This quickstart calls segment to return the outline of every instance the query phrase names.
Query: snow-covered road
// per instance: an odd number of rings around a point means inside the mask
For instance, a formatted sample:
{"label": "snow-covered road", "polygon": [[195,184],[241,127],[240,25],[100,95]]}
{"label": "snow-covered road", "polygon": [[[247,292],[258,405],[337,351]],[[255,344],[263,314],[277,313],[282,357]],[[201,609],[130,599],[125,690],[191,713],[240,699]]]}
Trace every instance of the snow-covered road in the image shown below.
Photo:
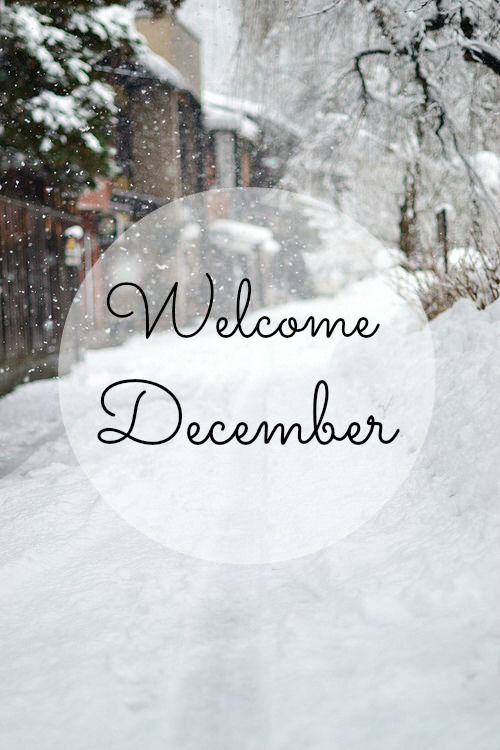
{"label": "snow-covered road", "polygon": [[56,381],[24,385],[0,402],[1,437],[0,524],[0,648],[0,745],[3,750],[236,750],[450,750],[498,750],[500,666],[500,520],[498,496],[500,472],[499,303],[481,314],[465,301],[432,323],[437,359],[437,399],[427,442],[410,477],[380,513],[357,531],[326,550],[295,561],[271,565],[235,566],[204,562],[166,550],[131,527],[100,499],[76,462],[59,418]]}

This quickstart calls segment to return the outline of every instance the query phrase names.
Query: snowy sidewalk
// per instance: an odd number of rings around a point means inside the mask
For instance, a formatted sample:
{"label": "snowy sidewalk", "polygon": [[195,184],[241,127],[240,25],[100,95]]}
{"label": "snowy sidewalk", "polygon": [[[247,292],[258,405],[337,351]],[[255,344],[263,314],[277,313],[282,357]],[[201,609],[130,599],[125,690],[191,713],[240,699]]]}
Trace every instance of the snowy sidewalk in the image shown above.
{"label": "snowy sidewalk", "polygon": [[0,400],[0,479],[12,472],[27,460],[36,450],[47,442],[64,433],[64,427],[60,413],[57,380],[43,380],[20,387]]}
{"label": "snowy sidewalk", "polygon": [[331,750],[332,746],[347,750],[497,750],[500,731],[498,704],[500,649],[500,521],[498,491],[500,475],[499,304],[480,314],[465,302],[433,323],[438,372],[436,406],[428,440],[409,479],[380,513],[353,535],[321,553],[286,564],[243,567],[203,563],[160,547],[126,524],[96,495],[75,460],[59,421],[56,382],[26,384],[0,402],[2,464],[0,486],[0,649],[0,744],[3,750],[106,750]]}

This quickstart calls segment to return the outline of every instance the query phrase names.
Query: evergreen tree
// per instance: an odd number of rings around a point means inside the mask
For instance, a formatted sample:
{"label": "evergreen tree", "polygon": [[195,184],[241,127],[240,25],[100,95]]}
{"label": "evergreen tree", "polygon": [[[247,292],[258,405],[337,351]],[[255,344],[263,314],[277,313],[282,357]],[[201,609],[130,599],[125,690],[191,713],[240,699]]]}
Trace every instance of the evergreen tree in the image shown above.
{"label": "evergreen tree", "polygon": [[[96,174],[109,175],[112,160],[110,151],[115,110],[113,90],[106,81],[106,73],[100,69],[99,62],[111,56],[132,58],[139,52],[143,42],[134,27],[132,10],[128,2],[50,0],[46,2],[15,2],[0,0],[0,174],[12,169],[23,168],[41,176],[49,183],[71,192],[91,183]],[[151,12],[174,11],[183,0],[150,0],[142,5]]]}

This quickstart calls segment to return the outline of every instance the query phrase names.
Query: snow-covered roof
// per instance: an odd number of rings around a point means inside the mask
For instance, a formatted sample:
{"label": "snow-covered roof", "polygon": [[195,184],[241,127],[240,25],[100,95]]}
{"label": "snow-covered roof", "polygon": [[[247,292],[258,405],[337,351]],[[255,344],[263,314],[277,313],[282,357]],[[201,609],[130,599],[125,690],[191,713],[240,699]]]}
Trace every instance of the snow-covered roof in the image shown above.
{"label": "snow-covered roof", "polygon": [[260,128],[255,122],[240,112],[223,107],[212,105],[206,105],[204,108],[204,121],[207,129],[213,131],[220,131],[220,130],[236,132],[240,137],[253,142],[257,141],[260,133]]}
{"label": "snow-covered roof", "polygon": [[188,84],[180,72],[170,63],[164,58],[147,48],[139,52],[137,59],[138,64],[159,81],[168,83],[177,88],[184,89],[188,89]]}
{"label": "snow-covered roof", "polygon": [[212,238],[225,249],[239,253],[252,253],[257,246],[265,251],[271,254],[279,251],[280,245],[274,238],[272,230],[267,227],[232,220],[220,219],[213,222],[210,226],[210,230]]}
{"label": "snow-covered roof", "polygon": [[129,78],[150,78],[184,91],[188,91],[198,99],[197,93],[192,88],[179,70],[165,59],[148,48],[138,51],[135,63],[131,63],[115,68],[100,66],[100,70],[107,70],[114,75],[123,76]]}
{"label": "snow-covered roof", "polygon": [[271,111],[258,103],[240,99],[234,97],[212,92],[205,92],[203,95],[203,103],[205,109],[209,107],[219,108],[231,112],[237,112],[257,122],[265,122],[287,132],[296,137],[302,137],[304,134],[303,130],[289,119]]}

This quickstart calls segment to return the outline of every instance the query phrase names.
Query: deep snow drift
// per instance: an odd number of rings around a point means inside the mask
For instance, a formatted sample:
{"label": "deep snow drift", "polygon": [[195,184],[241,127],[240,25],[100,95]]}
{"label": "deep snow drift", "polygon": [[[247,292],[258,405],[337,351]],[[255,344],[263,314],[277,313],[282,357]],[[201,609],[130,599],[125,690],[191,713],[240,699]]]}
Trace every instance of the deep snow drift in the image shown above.
{"label": "deep snow drift", "polygon": [[[354,285],[336,297],[301,300],[243,314],[250,297],[227,312],[238,317],[238,332],[233,319],[226,332],[217,330],[228,318],[201,318],[184,334],[153,329],[141,321],[126,345],[91,352],[60,384],[61,406],[67,434],[78,461],[103,499],[133,527],[170,549],[213,562],[248,564],[282,562],[316,552],[347,536],[378,512],[407,477],[423,444],[432,414],[434,394],[434,355],[431,335],[422,313],[405,303],[383,279],[376,277]],[[61,348],[61,357],[74,346],[74,329],[81,325],[81,309],[77,301],[68,316]],[[130,303],[117,307],[114,295],[103,322],[109,340],[122,339],[110,310],[128,312]],[[148,294],[150,309],[168,299],[169,283],[156,273],[155,295]],[[142,307],[132,304],[133,315],[140,315]],[[355,331],[358,322],[365,331],[366,338]],[[131,318],[127,315],[122,322],[129,328]],[[275,335],[285,320],[284,334]]]}
{"label": "deep snow drift", "polygon": [[23,386],[0,402],[4,476],[0,483],[1,700],[0,718],[2,750],[36,747],[40,750],[158,750],[331,750],[332,746],[348,750],[471,750],[497,750],[500,725],[498,706],[500,639],[500,582],[499,449],[500,302],[481,313],[462,301],[432,323],[437,365],[436,406],[426,443],[409,478],[389,503],[355,533],[320,553],[288,563],[254,566],[233,566],[202,562],[164,549],[129,526],[100,499],[77,466],[60,422],[55,420],[58,387],[54,381]]}

